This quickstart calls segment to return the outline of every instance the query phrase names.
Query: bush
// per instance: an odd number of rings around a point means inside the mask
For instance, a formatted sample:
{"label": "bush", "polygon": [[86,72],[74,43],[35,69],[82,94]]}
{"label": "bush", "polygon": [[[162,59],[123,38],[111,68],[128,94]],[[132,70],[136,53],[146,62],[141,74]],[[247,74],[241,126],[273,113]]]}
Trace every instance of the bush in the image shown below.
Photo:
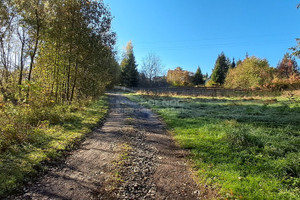
{"label": "bush", "polygon": [[70,118],[69,113],[81,110],[80,105],[82,104],[64,105],[60,105],[45,107],[30,107],[27,105],[22,105],[16,106],[12,104],[8,103],[0,109],[0,152],[6,151],[11,145],[19,145],[28,141],[34,132],[37,127],[43,126],[54,125],[62,123]]}
{"label": "bush", "polygon": [[4,124],[2,120],[0,124],[1,128],[0,129],[0,152],[6,151],[10,146],[17,144],[21,144],[27,141],[29,137],[32,132],[32,127],[27,124],[17,123],[17,122],[12,120],[12,121],[9,120],[5,122]]}
{"label": "bush", "polygon": [[270,85],[273,78],[273,71],[269,66],[268,62],[264,58],[264,60],[254,57],[251,57],[246,59],[234,69],[230,69],[226,78],[225,83],[225,87],[230,88],[242,88],[246,89],[251,88],[251,89],[260,88],[268,88]]}
{"label": "bush", "polygon": [[178,67],[174,70],[169,70],[167,74],[167,82],[173,85],[174,86],[184,86],[193,85],[192,80],[192,76],[191,78],[190,72],[186,71],[179,67]]}
{"label": "bush", "polygon": [[211,80],[208,80],[205,85],[207,87],[214,87],[218,85],[218,84]]}
{"label": "bush", "polygon": [[272,80],[270,87],[273,90],[293,90],[300,89],[300,77],[296,76],[293,76],[293,77],[285,79],[283,79],[277,78],[277,77]]}

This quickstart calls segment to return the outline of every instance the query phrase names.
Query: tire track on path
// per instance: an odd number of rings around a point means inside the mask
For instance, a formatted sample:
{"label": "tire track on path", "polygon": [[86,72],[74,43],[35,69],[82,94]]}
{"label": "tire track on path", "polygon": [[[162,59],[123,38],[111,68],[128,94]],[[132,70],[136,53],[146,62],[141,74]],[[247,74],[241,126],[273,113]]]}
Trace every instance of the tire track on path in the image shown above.
{"label": "tire track on path", "polygon": [[[142,107],[118,93],[109,93],[110,105],[110,112],[102,127],[91,132],[77,150],[73,152],[60,164],[52,168],[36,182],[24,188],[24,194],[17,197],[12,197],[8,199],[37,199],[39,200],[50,199],[64,200],[69,199],[134,199],[186,199],[191,200],[199,198],[200,191],[199,188],[193,179],[187,163],[186,157],[188,152],[176,146],[173,140],[157,116],[148,109]],[[205,191],[200,195],[201,197],[212,196],[209,192]],[[124,155],[124,145],[129,146]]]}

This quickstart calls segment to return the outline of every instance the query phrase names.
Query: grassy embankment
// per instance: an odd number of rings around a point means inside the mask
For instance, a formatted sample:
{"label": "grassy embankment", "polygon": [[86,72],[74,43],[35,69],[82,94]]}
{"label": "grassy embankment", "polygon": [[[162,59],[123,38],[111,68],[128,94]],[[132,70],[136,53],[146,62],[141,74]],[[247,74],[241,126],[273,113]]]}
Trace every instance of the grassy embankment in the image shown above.
{"label": "grassy embankment", "polygon": [[228,199],[300,199],[300,99],[276,98],[219,98],[201,97],[197,98],[183,97],[170,97],[130,94],[129,98],[155,110],[165,121],[180,145],[186,149],[190,149],[192,153],[191,157],[200,180],[204,184],[218,186],[220,195]]}
{"label": "grassy embankment", "polygon": [[104,97],[99,100],[94,102],[87,101],[84,103],[75,103],[71,105],[58,105],[50,107],[18,106],[14,106],[10,104],[3,105],[0,111],[0,129],[1,133],[0,138],[0,197],[4,196],[17,189],[21,188],[22,184],[28,181],[33,177],[41,170],[45,169],[44,163],[58,158],[62,155],[64,151],[70,149],[97,125],[100,120],[103,119],[108,109],[107,97]]}

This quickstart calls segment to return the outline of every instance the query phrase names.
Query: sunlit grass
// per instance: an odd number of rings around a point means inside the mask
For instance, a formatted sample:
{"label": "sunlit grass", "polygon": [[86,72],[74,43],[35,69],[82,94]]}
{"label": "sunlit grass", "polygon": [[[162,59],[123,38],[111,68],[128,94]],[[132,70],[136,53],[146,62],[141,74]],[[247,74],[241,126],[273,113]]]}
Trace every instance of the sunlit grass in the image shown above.
{"label": "sunlit grass", "polygon": [[[56,113],[55,115],[50,113],[44,113],[43,116],[45,116],[44,121],[39,121],[39,118],[33,119],[34,114],[22,117],[23,122],[27,121],[29,124],[34,125],[23,132],[28,132],[26,138],[18,142],[12,140],[15,138],[9,138],[10,134],[6,136],[6,141],[2,140],[5,138],[0,138],[1,142],[0,163],[0,197],[6,195],[22,186],[23,183],[31,180],[37,173],[46,168],[42,163],[58,158],[62,155],[65,150],[72,149],[75,144],[88,133],[90,132],[92,127],[95,127],[100,120],[104,117],[107,112],[108,106],[106,97],[103,98],[95,102],[87,104],[88,105],[81,104],[69,106],[61,106],[65,108],[52,107],[52,112]],[[17,117],[12,117],[11,121],[5,121],[6,124],[10,123],[18,123]],[[13,108],[18,112],[28,112],[17,108]],[[17,131],[18,134],[22,134],[22,129]],[[36,119],[38,123],[34,123]],[[8,144],[7,140],[11,140]]]}
{"label": "sunlit grass", "polygon": [[268,97],[252,98],[235,97],[231,98],[210,98],[202,97],[198,98],[182,97],[169,97],[142,95],[130,95],[129,98],[151,108],[163,117],[178,143],[183,147],[191,150],[195,168],[198,172],[202,184],[214,185],[218,186],[220,194],[225,198],[232,199],[300,199],[300,194],[300,119],[300,103],[299,98],[291,99],[281,97],[276,99]]}

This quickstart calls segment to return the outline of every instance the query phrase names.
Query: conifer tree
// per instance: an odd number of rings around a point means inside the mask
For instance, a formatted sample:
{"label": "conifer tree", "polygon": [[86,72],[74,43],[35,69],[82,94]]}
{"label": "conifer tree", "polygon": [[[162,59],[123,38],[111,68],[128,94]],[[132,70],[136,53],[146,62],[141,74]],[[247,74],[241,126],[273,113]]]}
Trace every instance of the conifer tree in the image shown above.
{"label": "conifer tree", "polygon": [[121,63],[122,73],[121,82],[124,86],[131,87],[136,87],[138,84],[138,76],[137,65],[135,59],[135,57],[133,51],[133,47],[131,41],[127,43],[126,50],[126,51],[123,59]]}
{"label": "conifer tree", "polygon": [[220,85],[224,84],[225,79],[230,65],[229,62],[228,58],[226,58],[225,54],[222,52],[218,57],[216,61],[216,63],[213,71],[211,76],[211,80],[216,84]]}
{"label": "conifer tree", "polygon": [[232,69],[236,67],[235,59],[233,57],[233,62],[231,64],[230,68]]}
{"label": "conifer tree", "polygon": [[196,72],[193,78],[193,84],[196,85],[200,85],[204,84],[203,76],[201,71],[200,67],[198,67]]}
{"label": "conifer tree", "polygon": [[204,78],[206,81],[209,77],[209,76],[207,72],[204,76]]}

